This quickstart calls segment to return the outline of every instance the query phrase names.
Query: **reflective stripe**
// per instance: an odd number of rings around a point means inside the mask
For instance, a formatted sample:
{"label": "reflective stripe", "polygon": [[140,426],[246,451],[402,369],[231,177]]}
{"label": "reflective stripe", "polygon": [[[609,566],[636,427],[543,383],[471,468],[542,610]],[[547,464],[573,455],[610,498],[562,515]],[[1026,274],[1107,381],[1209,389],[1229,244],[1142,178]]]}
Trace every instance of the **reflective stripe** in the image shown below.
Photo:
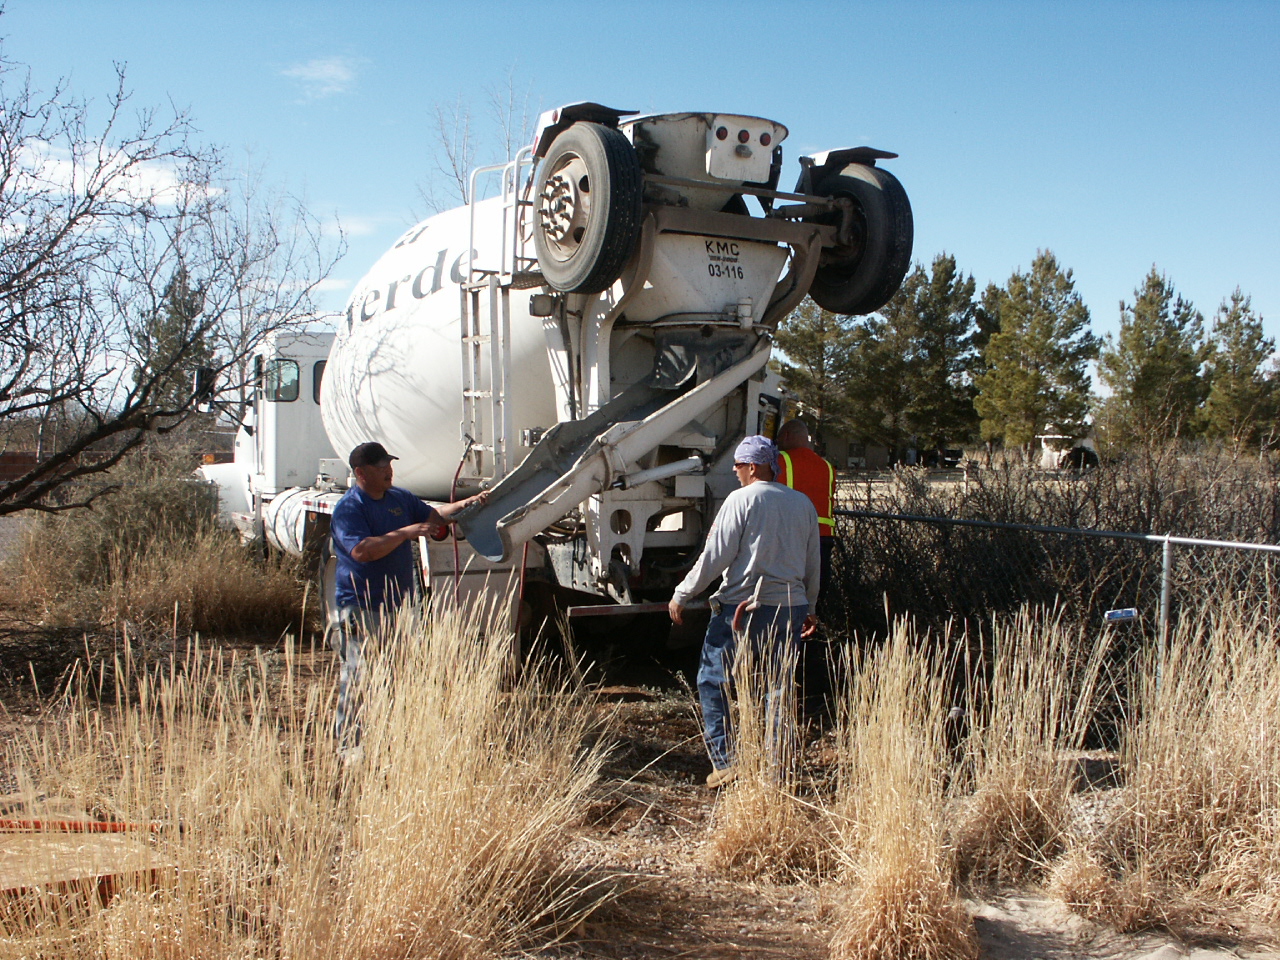
{"label": "reflective stripe", "polygon": [[[789,488],[796,489],[796,477],[795,464],[787,451],[779,451],[779,457],[784,466],[784,482]],[[834,505],[834,493],[836,476],[834,467],[830,462],[820,458],[827,469],[827,488],[823,496],[829,511]],[[823,516],[818,502],[814,500],[814,505],[819,511],[819,525],[834,528],[834,521],[831,517]],[[809,491],[802,491],[813,501],[813,497]]]}

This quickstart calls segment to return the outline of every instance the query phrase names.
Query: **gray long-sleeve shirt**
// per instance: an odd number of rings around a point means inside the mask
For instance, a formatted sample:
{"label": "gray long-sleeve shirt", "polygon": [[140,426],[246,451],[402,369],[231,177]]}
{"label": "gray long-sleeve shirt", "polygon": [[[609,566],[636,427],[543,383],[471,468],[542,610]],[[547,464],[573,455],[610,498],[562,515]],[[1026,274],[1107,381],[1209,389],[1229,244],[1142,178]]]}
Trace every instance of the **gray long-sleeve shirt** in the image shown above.
{"label": "gray long-sleeve shirt", "polygon": [[820,582],[819,522],[812,502],[804,494],[776,482],[757,480],[730,493],[716,516],[699,559],[674,592],[674,600],[683,605],[710,585],[717,576],[724,574],[724,582],[714,597],[726,606],[738,604],[754,595],[761,577],[763,581],[758,599],[763,605],[792,606],[808,602],[811,612],[816,604]]}

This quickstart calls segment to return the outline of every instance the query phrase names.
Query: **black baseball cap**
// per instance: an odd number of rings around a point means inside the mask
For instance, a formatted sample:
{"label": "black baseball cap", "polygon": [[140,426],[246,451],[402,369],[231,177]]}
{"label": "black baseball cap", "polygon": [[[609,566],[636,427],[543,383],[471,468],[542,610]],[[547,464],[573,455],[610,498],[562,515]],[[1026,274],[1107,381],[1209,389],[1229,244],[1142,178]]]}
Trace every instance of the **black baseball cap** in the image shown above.
{"label": "black baseball cap", "polygon": [[383,445],[377,442],[364,442],[352,449],[348,459],[349,464],[352,469],[359,467],[378,465],[398,458],[389,454]]}

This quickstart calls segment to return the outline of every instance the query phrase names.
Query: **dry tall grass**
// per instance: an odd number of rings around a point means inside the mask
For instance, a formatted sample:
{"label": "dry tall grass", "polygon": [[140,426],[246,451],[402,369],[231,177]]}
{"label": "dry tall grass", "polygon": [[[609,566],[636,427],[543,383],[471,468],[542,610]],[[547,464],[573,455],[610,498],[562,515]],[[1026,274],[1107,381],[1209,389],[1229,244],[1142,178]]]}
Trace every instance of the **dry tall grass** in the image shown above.
{"label": "dry tall grass", "polygon": [[944,842],[942,817],[946,750],[943,725],[946,714],[945,684],[938,668],[917,647],[906,623],[899,622],[889,640],[858,669],[840,720],[840,781],[833,813],[839,832],[844,885],[848,888],[831,949],[836,960],[937,960],[976,957],[978,950],[972,922],[953,889]]}
{"label": "dry tall grass", "polygon": [[743,644],[733,666],[733,684],[736,694],[730,714],[737,778],[722,791],[707,849],[708,864],[734,879],[788,881],[817,878],[830,864],[830,846],[818,807],[800,796],[797,779],[799,745],[797,690],[793,680],[798,660],[794,648],[770,664],[762,664],[749,644]]}
{"label": "dry tall grass", "polygon": [[297,558],[276,554],[264,558],[241,542],[235,532],[210,525],[197,530],[194,535],[180,535],[175,531],[161,531],[137,553],[129,557],[117,550],[110,558],[106,583],[98,595],[102,619],[109,622],[127,621],[142,626],[172,626],[175,620],[180,631],[223,636],[265,635],[275,637],[287,630],[301,632],[304,569]]}
{"label": "dry tall grass", "polygon": [[1012,884],[1041,879],[1052,860],[1063,851],[1071,816],[1069,801],[1077,774],[1071,756],[1081,748],[1095,712],[1112,635],[1105,631],[1091,638],[1082,627],[1065,625],[1056,613],[1024,611],[1014,619],[996,623],[991,632],[990,663],[968,664],[969,688],[966,693],[968,735],[956,745],[961,761],[950,789],[953,797],[947,817],[949,844],[954,854],[956,874],[962,882]]}
{"label": "dry tall grass", "polygon": [[189,464],[181,449],[158,456],[148,450],[117,468],[108,479],[121,486],[89,509],[42,516],[27,529],[13,577],[18,605],[50,624],[88,629],[127,620],[136,630],[171,629],[215,635],[253,635],[277,637],[287,629],[299,630],[303,599],[303,573],[297,560],[280,556],[263,561],[240,542],[236,532],[218,528],[213,490],[188,478]]}
{"label": "dry tall grass", "polygon": [[[1065,623],[1054,611],[1032,612],[994,624],[989,663],[968,663],[967,731],[947,722],[950,665],[922,651],[952,645],[896,625],[890,641],[848,670],[850,683],[838,732],[839,779],[828,835],[834,835],[844,895],[832,948],[835,957],[879,958],[975,956],[971,924],[956,896],[956,884],[1047,885],[1077,911],[1124,930],[1201,924],[1280,927],[1280,670],[1272,622],[1259,611],[1245,618],[1226,604],[1208,604],[1200,621],[1183,624],[1166,650],[1153,649],[1132,664],[1132,676],[1114,678],[1113,631],[1093,632]],[[730,873],[786,879],[778,864],[795,864],[796,837],[822,835],[794,815],[796,799],[768,763],[770,723],[761,701],[744,713],[739,691],[738,736],[747,747],[740,781],[724,794],[712,850]],[[1121,728],[1117,775],[1094,788],[1079,781],[1081,747],[1102,706]]]}
{"label": "dry tall grass", "polygon": [[1079,835],[1053,877],[1053,889],[1075,908],[1125,929],[1232,921],[1246,915],[1280,924],[1280,744],[1276,724],[1280,714],[1280,663],[1271,622],[1219,608],[1211,615],[1181,626],[1165,650],[1152,649],[1142,664],[1133,721],[1124,738],[1123,768],[1127,784],[1119,815],[1096,831]]}
{"label": "dry tall grass", "polygon": [[204,654],[193,654],[184,666],[139,677],[116,722],[84,692],[69,694],[61,721],[9,751],[31,811],[39,814],[43,796],[67,798],[97,817],[158,826],[156,834],[136,833],[146,853],[139,876],[110,904],[33,896],[4,912],[0,956],[172,958],[484,958],[567,930],[591,904],[567,852],[567,836],[601,763],[601,749],[584,746],[592,712],[574,690],[549,688],[533,670],[511,677],[510,638],[472,618],[444,614],[429,623],[411,613],[399,621],[386,644],[369,654],[362,762],[343,767],[330,736],[332,685],[297,686],[291,668],[276,695],[261,660],[237,671]]}

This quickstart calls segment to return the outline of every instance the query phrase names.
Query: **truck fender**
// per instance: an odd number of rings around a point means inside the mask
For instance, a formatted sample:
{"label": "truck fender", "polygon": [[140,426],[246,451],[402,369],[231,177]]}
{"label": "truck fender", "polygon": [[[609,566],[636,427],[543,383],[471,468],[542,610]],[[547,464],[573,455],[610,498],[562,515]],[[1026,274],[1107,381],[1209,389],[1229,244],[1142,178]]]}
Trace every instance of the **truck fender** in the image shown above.
{"label": "truck fender", "polygon": [[615,128],[622,117],[636,115],[638,111],[616,109],[592,102],[575,102],[540,114],[535,131],[533,146],[533,158],[539,159],[545,156],[556,136],[575,122],[583,121],[592,122]]}
{"label": "truck fender", "polygon": [[817,152],[810,156],[799,158],[802,170],[796,189],[796,193],[813,194],[817,186],[830,175],[840,173],[848,164],[857,163],[874,167],[878,159],[896,159],[898,154],[867,146],[842,148]]}

